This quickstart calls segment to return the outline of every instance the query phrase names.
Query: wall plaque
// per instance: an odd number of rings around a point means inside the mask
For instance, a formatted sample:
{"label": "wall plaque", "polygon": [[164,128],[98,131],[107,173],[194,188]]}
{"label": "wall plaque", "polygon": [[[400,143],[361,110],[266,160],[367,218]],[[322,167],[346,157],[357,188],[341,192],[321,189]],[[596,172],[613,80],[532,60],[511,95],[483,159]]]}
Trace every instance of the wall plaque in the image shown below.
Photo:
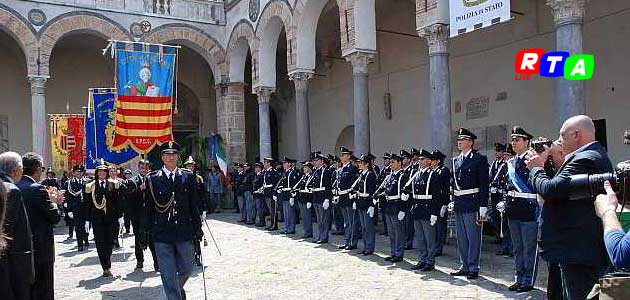
{"label": "wall plaque", "polygon": [[466,104],[466,120],[479,119],[488,117],[489,105],[489,97],[485,96],[474,98],[470,99]]}

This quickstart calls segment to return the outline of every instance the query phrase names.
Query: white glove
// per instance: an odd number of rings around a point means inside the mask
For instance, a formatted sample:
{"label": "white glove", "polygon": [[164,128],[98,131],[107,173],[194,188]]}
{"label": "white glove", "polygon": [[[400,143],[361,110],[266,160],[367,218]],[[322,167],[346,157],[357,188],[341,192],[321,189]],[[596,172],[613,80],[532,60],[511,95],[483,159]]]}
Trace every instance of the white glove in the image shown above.
{"label": "white glove", "polygon": [[357,205],[356,202],[353,202],[352,209],[355,210],[357,209]]}
{"label": "white glove", "polygon": [[325,199],[323,203],[323,207],[325,211],[326,210],[328,209],[330,205],[330,201],[327,199]]}
{"label": "white glove", "polygon": [[373,218],[374,214],[374,207],[372,206],[370,206],[367,211],[367,215],[368,214],[370,218]]}
{"label": "white glove", "polygon": [[348,199],[355,199],[356,198],[356,194],[352,193],[350,193],[348,197],[350,198]]}
{"label": "white glove", "polygon": [[294,198],[291,197],[289,200],[289,202],[290,206],[294,206]]}
{"label": "white glove", "polygon": [[73,212],[69,212],[67,213],[69,218],[73,219]]}
{"label": "white glove", "polygon": [[202,214],[202,220],[206,220],[207,214],[205,210]]}
{"label": "white glove", "polygon": [[405,216],[405,212],[401,211],[399,211],[398,216],[398,220],[401,221],[403,220]]}
{"label": "white glove", "polygon": [[373,204],[376,205],[377,205],[378,202],[376,198],[373,199]]}
{"label": "white glove", "polygon": [[441,218],[445,217],[447,210],[447,206],[445,205],[443,205],[440,210],[440,217],[443,217]]}
{"label": "white glove", "polygon": [[430,225],[433,226],[436,224],[437,220],[438,217],[435,215],[431,215],[430,218]]}
{"label": "white glove", "polygon": [[401,200],[403,201],[407,201],[409,198],[409,194],[404,193],[402,194],[401,195]]}
{"label": "white glove", "polygon": [[118,218],[118,222],[120,227],[123,227],[124,225],[124,218],[120,217],[122,218]]}
{"label": "white glove", "polygon": [[448,204],[447,208],[449,212],[453,212],[454,210],[454,202],[452,201]]}
{"label": "white glove", "polygon": [[333,201],[332,199],[333,204],[338,204],[339,202],[339,196],[333,196]]}
{"label": "white glove", "polygon": [[488,210],[487,207],[480,207],[479,210],[479,214],[482,219],[485,218]]}
{"label": "white glove", "polygon": [[68,206],[67,202],[64,202],[63,205],[64,208],[67,208]]}
{"label": "white glove", "polygon": [[85,222],[84,227],[86,234],[90,235],[89,234],[90,223],[89,222]]}
{"label": "white glove", "polygon": [[497,211],[501,212],[499,213],[503,213],[505,212],[505,208],[506,202],[504,201],[499,201],[501,202],[497,203],[496,207]]}
{"label": "white glove", "polygon": [[276,201],[277,201],[277,196],[273,195],[275,196],[272,196],[273,200]]}
{"label": "white glove", "polygon": [[308,209],[310,209],[312,207],[312,203],[311,202],[307,202],[306,207]]}

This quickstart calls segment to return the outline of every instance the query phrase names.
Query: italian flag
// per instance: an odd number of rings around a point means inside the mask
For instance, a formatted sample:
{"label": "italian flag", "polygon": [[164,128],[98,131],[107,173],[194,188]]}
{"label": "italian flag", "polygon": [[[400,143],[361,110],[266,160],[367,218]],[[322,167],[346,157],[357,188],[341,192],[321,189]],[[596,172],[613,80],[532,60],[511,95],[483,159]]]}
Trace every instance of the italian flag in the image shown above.
{"label": "italian flag", "polygon": [[218,143],[219,139],[215,139],[215,146],[214,148],[215,152],[215,156],[219,167],[224,174],[225,175],[227,175],[229,160],[223,150],[219,142]]}

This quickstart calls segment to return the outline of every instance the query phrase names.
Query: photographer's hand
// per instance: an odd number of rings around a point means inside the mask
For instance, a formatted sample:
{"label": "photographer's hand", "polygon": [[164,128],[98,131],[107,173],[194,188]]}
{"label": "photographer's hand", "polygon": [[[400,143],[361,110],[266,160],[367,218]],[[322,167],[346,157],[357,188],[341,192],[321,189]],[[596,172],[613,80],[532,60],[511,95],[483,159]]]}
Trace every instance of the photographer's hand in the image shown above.
{"label": "photographer's hand", "polygon": [[615,229],[621,229],[621,226],[616,216],[615,212],[617,208],[618,204],[618,200],[616,195],[614,191],[611,186],[609,181],[604,181],[604,187],[606,194],[601,194],[596,197],[595,208],[597,216],[601,218],[603,223],[605,232]]}
{"label": "photographer's hand", "polygon": [[545,145],[545,150],[530,157],[527,161],[527,165],[530,170],[535,167],[537,167],[544,168],[545,163],[547,160],[550,154],[550,148],[546,146]]}

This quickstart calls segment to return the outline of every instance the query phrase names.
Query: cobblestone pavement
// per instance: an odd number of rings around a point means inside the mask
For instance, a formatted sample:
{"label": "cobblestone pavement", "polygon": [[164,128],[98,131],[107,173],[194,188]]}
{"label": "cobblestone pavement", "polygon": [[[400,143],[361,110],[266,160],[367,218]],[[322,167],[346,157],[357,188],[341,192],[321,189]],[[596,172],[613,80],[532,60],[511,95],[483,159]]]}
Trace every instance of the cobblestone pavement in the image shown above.
{"label": "cobblestone pavement", "polygon": [[[208,221],[223,255],[219,256],[208,236],[209,245],[203,249],[206,268],[205,275],[209,299],[235,300],[256,299],[266,300],[279,299],[289,300],[330,299],[381,299],[385,300],[446,299],[545,299],[542,288],[526,294],[518,294],[508,291],[507,287],[512,281],[512,259],[494,255],[497,245],[485,243],[481,263],[482,267],[481,278],[472,282],[466,279],[450,277],[447,273],[458,267],[455,255],[455,241],[451,238],[445,249],[445,255],[437,258],[437,270],[424,274],[409,269],[415,263],[416,250],[406,251],[406,261],[393,265],[383,260],[388,248],[386,237],[378,236],[377,250],[378,254],[366,257],[349,251],[338,251],[334,246],[340,241],[340,236],[333,236],[332,244],[320,245],[298,239],[301,234],[288,237],[275,232],[270,234],[257,228],[238,224],[236,214],[223,213],[212,215]],[[123,249],[114,251],[112,271],[115,278],[103,278],[93,241],[88,252],[77,252],[75,240],[67,240],[67,229],[59,226],[56,230],[56,246],[57,256],[55,274],[56,298],[64,300],[119,299],[159,299],[163,296],[159,274],[154,272],[150,254],[146,250],[144,272],[134,270],[136,262],[133,252],[133,236],[126,237],[123,242]],[[188,299],[204,299],[200,267],[186,285]],[[537,283],[544,287],[546,280],[546,270],[542,267]],[[494,239],[486,236],[485,242]]]}

